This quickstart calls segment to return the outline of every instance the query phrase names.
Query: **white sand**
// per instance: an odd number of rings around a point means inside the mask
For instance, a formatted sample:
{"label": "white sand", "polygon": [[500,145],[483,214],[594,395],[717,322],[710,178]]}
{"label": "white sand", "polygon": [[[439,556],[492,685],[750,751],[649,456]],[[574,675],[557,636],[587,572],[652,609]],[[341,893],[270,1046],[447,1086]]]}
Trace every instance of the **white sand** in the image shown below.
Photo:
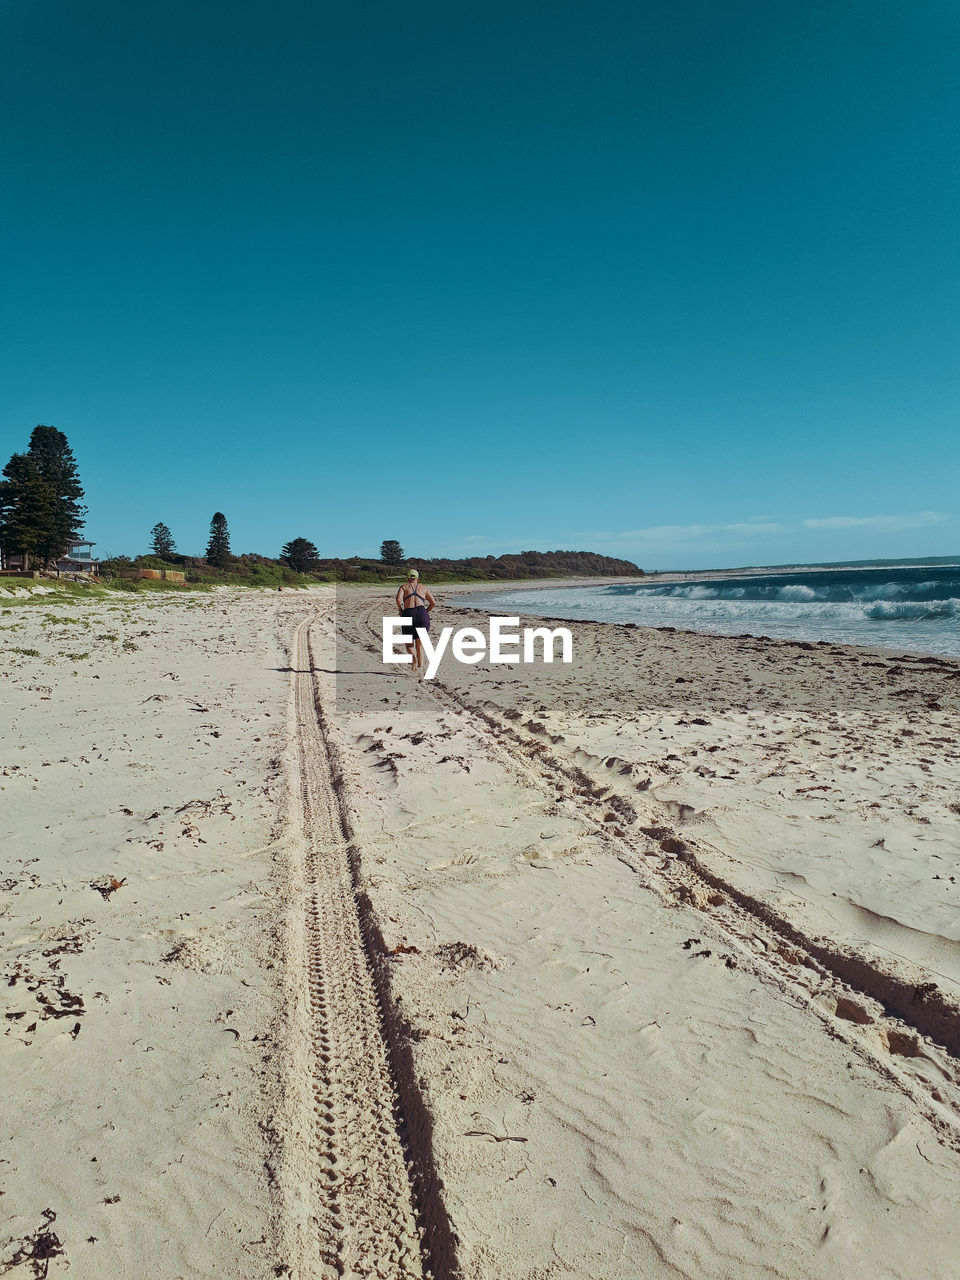
{"label": "white sand", "polygon": [[[275,1255],[260,1122],[269,1111],[274,1082],[258,1043],[275,1015],[270,926],[278,904],[270,842],[276,838],[288,675],[273,636],[271,610],[254,596],[229,601],[195,596],[127,598],[79,605],[48,597],[48,604],[0,613],[5,647],[37,648],[42,657],[8,655],[0,692],[2,724],[3,909],[0,924],[4,969],[2,1062],[6,1101],[0,1145],[5,1240],[35,1234],[49,1208],[65,1253],[49,1269],[76,1277],[263,1275]],[[106,899],[90,885],[108,885],[110,876],[123,884]]]}
{"label": "white sand", "polygon": [[[957,1062],[845,979],[862,963],[884,995],[956,973],[956,870],[957,669],[883,661],[880,695],[875,655],[575,624],[577,664],[548,673],[448,666],[436,685],[339,678],[338,725],[352,747],[351,762],[372,896],[393,946],[401,939],[419,950],[394,960],[394,986],[411,1021],[428,1033],[416,1046],[437,1123],[436,1147],[466,1274],[487,1277],[952,1276],[960,1263]],[[367,669],[380,612],[341,592],[339,667]],[[686,842],[700,864],[758,901],[750,911],[717,892],[661,843]],[[819,961],[785,935],[796,926],[821,941]]]}
{"label": "white sand", "polygon": [[[515,671],[447,666],[432,686],[380,665],[381,594],[342,589],[332,624],[332,592],[135,598],[106,604],[14,607],[0,640],[45,655],[10,658],[2,698],[2,807],[11,886],[1,922],[8,1018],[2,1048],[8,1099],[0,1166],[6,1259],[55,1212],[52,1275],[270,1276],[420,1274],[401,1248],[406,1210],[389,1151],[394,1125],[414,1166],[412,1203],[426,1229],[426,1266],[476,1279],[954,1277],[960,1267],[960,1072],[945,1044],[958,1035],[958,668],[855,651],[576,624],[574,667]],[[338,997],[330,982],[358,962],[347,939],[316,960],[331,925],[310,937],[318,869],[354,886],[367,962]],[[348,1032],[375,988],[386,1013],[382,1042]],[[440,624],[474,620],[448,611],[458,592],[439,587]],[[110,874],[126,882],[105,900],[89,884]],[[335,1070],[366,1042],[366,1069]],[[314,648],[292,646],[305,618]],[[45,623],[45,614],[89,620],[90,625]]]}

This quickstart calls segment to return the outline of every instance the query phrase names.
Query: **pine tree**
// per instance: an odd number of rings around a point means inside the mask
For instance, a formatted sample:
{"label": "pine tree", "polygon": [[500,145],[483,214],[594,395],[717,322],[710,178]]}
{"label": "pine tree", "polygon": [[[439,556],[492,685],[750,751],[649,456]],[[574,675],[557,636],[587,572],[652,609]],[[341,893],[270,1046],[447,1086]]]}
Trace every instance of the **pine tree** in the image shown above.
{"label": "pine tree", "polygon": [[176,549],[171,530],[163,522],[159,522],[151,529],[151,554],[163,559],[167,559],[176,554]]}
{"label": "pine tree", "polygon": [[[44,481],[39,469],[29,454],[14,454],[3,471],[5,479],[0,485],[0,542],[5,556],[16,555],[23,556],[23,569],[29,569],[31,556],[44,560],[49,542],[49,529],[54,521],[54,497],[52,487]],[[60,545],[57,554],[64,549]]]}
{"label": "pine tree", "polygon": [[382,563],[395,566],[403,564],[405,557],[405,553],[399,542],[395,540],[386,540],[382,542],[380,551]]}
{"label": "pine tree", "polygon": [[229,533],[225,515],[219,511],[212,516],[210,531],[210,537],[206,553],[206,560],[210,565],[221,568],[226,568],[231,560]]}
{"label": "pine tree", "polygon": [[84,493],[79,481],[75,457],[65,434],[53,426],[39,425],[31,433],[28,455],[36,467],[43,481],[50,488],[50,502],[42,524],[37,531],[36,554],[46,562],[60,557],[70,541],[82,532],[86,509],[81,503]]}
{"label": "pine tree", "polygon": [[281,559],[286,561],[290,568],[299,573],[307,573],[319,567],[319,556],[317,546],[303,537],[298,537],[285,544],[281,551]]}

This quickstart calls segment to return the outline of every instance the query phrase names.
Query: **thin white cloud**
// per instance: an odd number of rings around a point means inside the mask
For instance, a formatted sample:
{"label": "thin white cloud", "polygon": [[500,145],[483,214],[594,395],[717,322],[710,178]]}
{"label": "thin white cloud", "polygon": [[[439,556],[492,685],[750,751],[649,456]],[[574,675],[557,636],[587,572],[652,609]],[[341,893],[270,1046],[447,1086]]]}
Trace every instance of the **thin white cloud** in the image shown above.
{"label": "thin white cloud", "polygon": [[752,520],[747,523],[737,523],[721,526],[722,529],[745,534],[771,534],[783,531],[783,526],[777,522]]}
{"label": "thin white cloud", "polygon": [[867,517],[839,516],[805,519],[803,523],[808,529],[841,529],[860,528],[877,531],[898,531],[925,527],[942,522],[946,518],[937,512],[928,511],[909,515],[880,515]]}
{"label": "thin white cloud", "polygon": [[550,536],[530,535],[518,540],[505,540],[502,534],[468,534],[447,545],[451,551],[462,551],[468,556],[487,555],[517,554],[525,551],[555,549],[567,546],[570,540],[566,534],[560,539]]}
{"label": "thin white cloud", "polygon": [[663,542],[694,541],[701,538],[729,534],[744,536],[769,535],[783,531],[783,526],[777,522],[752,520],[748,522],[716,524],[663,525],[618,532],[595,532],[579,534],[579,538],[592,538],[597,540],[659,543]]}

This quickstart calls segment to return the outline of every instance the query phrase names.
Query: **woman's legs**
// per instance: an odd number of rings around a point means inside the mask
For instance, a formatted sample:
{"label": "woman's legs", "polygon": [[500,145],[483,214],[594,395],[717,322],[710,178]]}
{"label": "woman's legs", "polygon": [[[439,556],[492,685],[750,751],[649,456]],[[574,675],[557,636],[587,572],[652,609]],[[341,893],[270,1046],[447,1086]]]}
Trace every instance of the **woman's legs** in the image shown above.
{"label": "woman's legs", "polygon": [[422,658],[422,651],[417,634],[418,618],[415,606],[411,611],[411,652],[413,656],[413,671],[416,672],[419,668]]}
{"label": "woman's legs", "polygon": [[418,670],[424,663],[424,656],[422,643],[420,637],[420,628],[429,629],[429,617],[424,609],[419,606],[415,608],[413,617],[416,655],[414,669]]}

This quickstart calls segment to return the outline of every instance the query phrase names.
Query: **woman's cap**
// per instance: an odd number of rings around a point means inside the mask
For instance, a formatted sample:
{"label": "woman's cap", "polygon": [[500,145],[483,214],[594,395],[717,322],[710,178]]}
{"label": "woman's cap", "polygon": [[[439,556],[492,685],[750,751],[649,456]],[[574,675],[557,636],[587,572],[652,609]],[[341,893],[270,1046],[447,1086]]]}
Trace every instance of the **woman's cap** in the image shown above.
{"label": "woman's cap", "polygon": [[416,569],[412,569],[408,571],[407,576],[409,578],[419,578],[419,573]]}

